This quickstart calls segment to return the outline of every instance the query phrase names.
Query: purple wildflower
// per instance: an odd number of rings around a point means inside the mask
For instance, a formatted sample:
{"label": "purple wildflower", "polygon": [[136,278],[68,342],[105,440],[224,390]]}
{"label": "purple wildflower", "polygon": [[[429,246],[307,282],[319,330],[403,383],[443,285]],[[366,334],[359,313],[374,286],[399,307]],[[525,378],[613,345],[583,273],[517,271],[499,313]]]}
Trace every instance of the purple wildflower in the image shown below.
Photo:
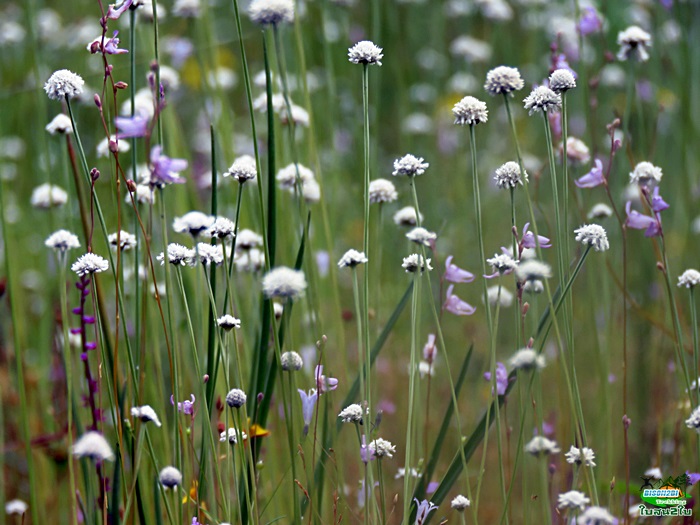
{"label": "purple wildflower", "polygon": [[659,188],[657,185],[654,189],[650,205],[652,210],[656,213],[658,213],[669,208],[671,206],[667,203],[666,203],[659,193]]}
{"label": "purple wildflower", "polygon": [[424,360],[431,364],[434,360],[437,352],[437,348],[435,342],[436,338],[435,334],[428,334],[428,340],[423,349],[423,354]]}
{"label": "purple wildflower", "polygon": [[452,264],[453,256],[451,255],[446,258],[446,269],[444,275],[444,279],[450,282],[455,283],[465,283],[472,282],[475,278],[473,274],[461,268],[454,264]]}
{"label": "purple wildflower", "polygon": [[[523,229],[521,243],[524,248],[529,248],[531,249],[536,248],[537,244],[535,237],[533,233],[529,231],[529,222],[525,224]],[[552,245],[549,238],[539,235],[538,234],[537,239],[539,243],[540,248],[550,248]]]}
{"label": "purple wildflower", "polygon": [[581,17],[578,24],[578,29],[583,36],[600,31],[602,28],[602,21],[594,7],[589,6],[584,8],[584,12]]}
{"label": "purple wildflower", "polygon": [[315,369],[314,375],[316,380],[316,383],[319,394],[322,394],[336,389],[339,381],[335,378],[323,376],[323,365],[317,365]]}
{"label": "purple wildflower", "polygon": [[99,53],[103,53],[112,55],[117,54],[124,54],[129,52],[128,50],[119,48],[120,39],[117,36],[119,31],[114,31],[112,38],[109,38],[101,36],[92,41],[87,47],[88,51],[93,54]]}
{"label": "purple wildflower", "polygon": [[366,438],[363,434],[362,438],[362,442],[360,450],[360,455],[361,459],[365,464],[375,459],[375,458],[372,452],[369,448],[366,443]]}
{"label": "purple wildflower", "polygon": [[157,185],[175,183],[184,183],[185,179],[178,176],[178,173],[186,169],[188,165],[187,161],[183,159],[173,159],[161,154],[163,148],[159,145],[152,147],[150,157],[152,176],[151,184]]}
{"label": "purple wildflower", "polygon": [[687,471],[686,470],[686,475],[687,475],[689,479],[688,481],[689,485],[694,485],[700,482],[700,473],[694,473]]}
{"label": "purple wildflower", "polygon": [[456,315],[472,315],[476,310],[475,308],[452,293],[455,285],[450,285],[447,290],[446,295],[446,300],[443,306],[444,309]]}
{"label": "purple wildflower", "polygon": [[115,117],[115,124],[118,129],[117,137],[118,139],[129,138],[143,137],[147,134],[149,121],[148,116],[141,114],[137,114],[132,117]]}
{"label": "purple wildflower", "polygon": [[[194,415],[194,408],[195,398],[194,394],[191,394],[191,400],[185,400],[181,402],[177,402],[177,407],[178,411],[184,414],[189,415]],[[174,407],[175,403],[173,395],[171,395],[171,403]]]}
{"label": "purple wildflower", "polygon": [[428,500],[424,500],[420,502],[414,497],[417,507],[416,518],[415,525],[422,525],[426,520],[430,512],[437,509],[438,507]]}
{"label": "purple wildflower", "polygon": [[122,14],[128,9],[129,9],[133,1],[134,0],[125,0],[119,8],[116,8],[116,4],[109,5],[107,16],[107,18],[114,20],[119,19]]}
{"label": "purple wildflower", "polygon": [[595,166],[586,174],[574,181],[577,187],[582,188],[592,188],[604,184],[605,180],[603,173],[603,165],[600,159],[595,159]]}
{"label": "purple wildflower", "polygon": [[311,389],[308,393],[303,390],[298,389],[301,398],[302,406],[302,411],[304,423],[304,427],[303,431],[304,435],[308,434],[309,426],[313,417],[314,410],[318,397],[318,393],[316,389]]}
{"label": "purple wildflower", "polygon": [[647,216],[631,209],[631,201],[628,201],[626,205],[626,210],[627,216],[626,225],[631,228],[636,229],[646,229],[645,236],[650,237],[656,236],[661,233],[660,222],[653,217]]}
{"label": "purple wildflower", "polygon": [[[496,364],[496,390],[498,395],[505,395],[508,384],[508,375],[507,370],[505,366],[501,361]],[[488,371],[484,373],[484,377],[487,381],[491,381],[491,373]]]}
{"label": "purple wildflower", "polygon": [[563,69],[567,70],[577,79],[577,74],[571,67],[568,62],[565,54],[561,53],[562,54],[556,54],[553,58],[553,66],[554,70]]}

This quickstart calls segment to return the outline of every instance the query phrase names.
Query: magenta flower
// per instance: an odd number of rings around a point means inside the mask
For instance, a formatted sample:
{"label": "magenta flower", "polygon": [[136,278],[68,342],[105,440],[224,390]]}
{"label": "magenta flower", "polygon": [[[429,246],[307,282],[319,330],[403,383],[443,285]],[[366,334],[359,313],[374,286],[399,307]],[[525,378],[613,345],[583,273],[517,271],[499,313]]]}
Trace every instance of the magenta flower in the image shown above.
{"label": "magenta flower", "polygon": [[636,229],[646,229],[645,236],[648,237],[658,236],[661,232],[660,222],[656,218],[644,215],[636,211],[631,209],[631,201],[628,201],[626,205],[626,212],[627,214],[626,225],[631,228]]}
{"label": "magenta flower", "polygon": [[589,172],[573,182],[580,188],[592,188],[600,185],[604,183],[605,181],[603,173],[603,164],[599,159],[595,159],[595,165]]}
{"label": "magenta flower", "polygon": [[115,4],[109,5],[107,16],[110,19],[115,20],[119,19],[122,14],[130,7],[134,0],[125,0],[118,9]]}
{"label": "magenta flower", "polygon": [[426,520],[430,512],[437,509],[438,507],[428,500],[424,500],[420,502],[415,498],[414,499],[417,506],[416,518],[415,525],[422,525]]}
{"label": "magenta flower", "polygon": [[585,36],[598,31],[602,30],[602,22],[595,8],[589,6],[584,8],[584,12],[581,17],[577,26],[581,34]]}
{"label": "magenta flower", "polygon": [[[505,395],[508,384],[508,375],[507,370],[505,366],[501,361],[496,364],[496,390],[498,395]],[[484,372],[484,377],[487,381],[491,381],[491,375],[490,371]]]}
{"label": "magenta flower", "polygon": [[119,49],[118,47],[121,40],[117,37],[119,32],[115,30],[111,39],[105,40],[104,46],[104,50],[106,54],[124,54],[130,52],[125,49]]}
{"label": "magenta flower", "polygon": [[657,185],[654,189],[650,204],[652,210],[656,213],[658,213],[669,208],[671,206],[663,200],[659,193],[659,188]]}
{"label": "magenta flower", "polygon": [[447,290],[446,295],[446,300],[443,306],[444,309],[456,315],[471,315],[477,310],[475,308],[452,293],[454,285],[450,285]]}
{"label": "magenta flower", "polygon": [[142,114],[137,114],[132,117],[115,117],[115,124],[118,129],[117,136],[119,139],[130,138],[143,137],[147,134],[149,121],[148,117]]}
{"label": "magenta flower", "polygon": [[335,378],[323,376],[323,365],[317,365],[315,369],[314,375],[316,380],[316,383],[319,394],[322,394],[336,389],[339,381]]}
{"label": "magenta flower", "polygon": [[151,168],[152,175],[151,184],[156,185],[161,185],[173,183],[184,183],[185,179],[178,176],[179,172],[185,170],[188,166],[187,160],[181,159],[173,159],[161,154],[162,148],[159,144],[152,148],[150,156]]}
{"label": "magenta flower", "polygon": [[[177,403],[177,407],[178,411],[188,415],[194,415],[194,408],[195,398],[194,394],[191,394],[191,401],[187,400],[182,401]],[[174,397],[171,394],[171,405],[175,405]]]}
{"label": "magenta flower", "polygon": [[304,435],[308,435],[308,430],[312,420],[314,410],[318,397],[318,393],[316,389],[311,389],[308,393],[298,388],[302,404],[302,412],[304,423],[304,427],[303,431]]}
{"label": "magenta flower", "polygon": [[[525,224],[523,229],[521,243],[524,248],[535,249],[537,244],[535,239],[535,235],[529,231],[529,222]],[[539,235],[538,234],[537,238],[540,248],[550,248],[552,245],[549,238]]]}
{"label": "magenta flower", "polygon": [[447,281],[454,283],[465,283],[472,282],[475,278],[473,274],[453,264],[452,265],[453,256],[451,255],[446,258],[446,269],[443,277]]}

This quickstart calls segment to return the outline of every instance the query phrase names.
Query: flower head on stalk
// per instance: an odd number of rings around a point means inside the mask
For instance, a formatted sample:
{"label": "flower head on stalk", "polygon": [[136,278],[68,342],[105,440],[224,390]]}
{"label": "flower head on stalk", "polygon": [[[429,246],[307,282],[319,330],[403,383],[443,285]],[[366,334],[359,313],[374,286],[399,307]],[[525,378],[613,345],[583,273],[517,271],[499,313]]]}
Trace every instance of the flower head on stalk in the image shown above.
{"label": "flower head on stalk", "polygon": [[302,296],[307,286],[307,282],[303,271],[281,266],[272,269],[263,277],[262,284],[263,292],[267,298],[272,298],[277,297],[293,299]]}
{"label": "flower head on stalk", "polygon": [[398,193],[393,183],[386,179],[379,178],[371,181],[368,190],[370,203],[385,203],[394,202],[398,197]]}
{"label": "flower head on stalk", "polygon": [[552,276],[551,267],[546,263],[532,259],[529,259],[521,262],[515,270],[517,278],[522,281],[542,281],[551,277]]}
{"label": "flower head on stalk", "polygon": [[641,188],[649,188],[659,184],[663,175],[662,169],[647,161],[643,161],[638,163],[630,174],[630,183],[638,185]]}
{"label": "flower head on stalk", "polygon": [[430,513],[439,507],[428,500],[423,500],[419,502],[417,498],[414,498],[417,507],[415,525],[422,525],[426,522],[427,518]]}
{"label": "flower head on stalk", "polygon": [[315,406],[318,399],[318,393],[316,389],[311,389],[307,392],[298,388],[302,404],[302,412],[304,424],[303,434],[306,435],[308,434],[309,427],[311,423]]}
{"label": "flower head on stalk", "polygon": [[700,285],[700,272],[694,269],[686,269],[678,278],[678,286],[681,287],[683,286],[689,289],[691,289],[696,286]]}
{"label": "flower head on stalk", "polygon": [[79,258],[71,267],[71,270],[79,276],[83,276],[106,271],[109,267],[109,263],[102,257],[93,253],[86,253]]}
{"label": "flower head on stalk", "polygon": [[231,166],[223,175],[225,177],[230,177],[242,184],[257,177],[257,167],[255,159],[249,155],[243,155],[237,158],[236,158]]}
{"label": "flower head on stalk", "polygon": [[426,270],[430,271],[433,269],[431,265],[431,258],[424,259],[422,255],[416,254],[412,254],[403,259],[402,267],[404,268],[407,273],[415,273],[419,271],[422,272]]}
{"label": "flower head on stalk", "polygon": [[569,451],[565,455],[567,463],[592,467],[596,466],[595,459],[595,454],[593,450],[587,447],[583,447],[579,448],[571,446]]}
{"label": "flower head on stalk", "polygon": [[377,438],[370,442],[368,446],[369,453],[370,453],[373,460],[375,458],[380,459],[384,457],[388,457],[391,458],[396,451],[396,447],[389,441],[382,438]]}
{"label": "flower head on stalk", "polygon": [[260,25],[271,25],[275,26],[281,23],[292,23],[294,19],[294,4],[293,0],[254,0],[250,3],[249,10],[249,15],[254,22]]}
{"label": "flower head on stalk", "polygon": [[501,94],[506,95],[511,94],[515,91],[521,90],[524,86],[524,82],[517,68],[505,66],[500,66],[491,70],[487,73],[486,80],[484,87],[487,92],[493,96]]}
{"label": "flower head on stalk", "polygon": [[392,174],[395,176],[405,176],[412,177],[422,175],[429,166],[422,157],[416,157],[412,154],[408,154],[394,161],[394,170]]}
{"label": "flower head on stalk", "polygon": [[631,26],[626,29],[618,33],[617,43],[621,47],[616,57],[621,61],[625,61],[629,59],[639,62],[645,62],[649,59],[648,48],[651,47],[651,35],[637,26]]}
{"label": "flower head on stalk", "polygon": [[518,261],[513,259],[509,254],[504,252],[500,254],[495,254],[494,257],[487,259],[486,262],[492,267],[493,273],[489,275],[484,275],[484,277],[488,279],[509,274],[516,270],[518,266]]}
{"label": "flower head on stalk", "polygon": [[505,189],[514,189],[518,184],[522,186],[523,184],[523,180],[528,183],[528,175],[526,171],[521,172],[519,164],[513,161],[509,161],[504,164],[495,170],[494,179],[498,188]]}
{"label": "flower head on stalk", "polygon": [[162,486],[167,489],[173,489],[178,486],[182,484],[182,480],[183,478],[181,472],[176,468],[172,466],[166,466],[160,471],[159,476],[159,481]]}
{"label": "flower head on stalk", "polygon": [[549,87],[556,93],[562,93],[567,91],[576,87],[576,80],[572,72],[568,69],[557,69],[549,76]]}
{"label": "flower head on stalk", "polygon": [[352,423],[363,424],[363,411],[361,405],[357,404],[351,404],[340,412],[338,416],[342,421],[344,423]]}
{"label": "flower head on stalk", "polygon": [[55,232],[48,237],[45,242],[45,246],[51,248],[59,254],[62,255],[66,253],[69,249],[78,248],[80,247],[80,243],[78,237],[70,232],[62,229]]}
{"label": "flower head on stalk", "polygon": [[549,113],[558,112],[561,108],[562,103],[561,96],[546,86],[537,86],[532,91],[524,100],[524,108],[528,110],[530,115],[539,112]]}
{"label": "flower head on stalk", "polygon": [[349,61],[355,64],[371,65],[374,64],[381,66],[381,61],[383,58],[383,49],[377,46],[372,41],[360,41],[352,47],[348,49],[348,53]]}
{"label": "flower head on stalk", "polygon": [[552,245],[549,238],[539,235],[535,239],[535,234],[529,231],[529,227],[530,223],[529,222],[524,225],[522,232],[522,235],[520,243],[523,248],[535,249],[538,243],[540,248],[551,248]]}
{"label": "flower head on stalk", "polygon": [[583,511],[590,502],[590,500],[584,493],[574,490],[558,494],[558,503],[557,507],[560,509],[575,509],[581,511]]}
{"label": "flower head on stalk", "polygon": [[364,264],[368,262],[368,260],[364,253],[353,249],[350,249],[342,256],[338,263],[338,268],[346,268],[344,267],[354,268],[360,264]]}
{"label": "flower head on stalk", "polygon": [[153,408],[149,405],[144,405],[139,407],[132,407],[130,412],[132,416],[144,422],[150,422],[154,423],[157,427],[161,427],[161,423],[156,413]]}
{"label": "flower head on stalk", "polygon": [[109,444],[101,433],[94,431],[89,431],[81,436],[75,443],[72,448],[72,454],[78,458],[87,457],[96,462],[110,461],[114,461],[114,454]]}
{"label": "flower head on stalk", "polygon": [[[191,400],[184,400],[181,402],[177,402],[177,407],[178,411],[184,414],[194,417],[195,410],[194,405],[196,399],[194,395],[195,394],[191,394]],[[170,399],[173,406],[175,405],[174,397],[172,394]]]}
{"label": "flower head on stalk", "polygon": [[544,356],[538,353],[531,348],[524,348],[519,350],[513,355],[509,361],[509,365],[513,368],[519,370],[530,370],[541,369],[545,367],[546,363]]}
{"label": "flower head on stalk", "polygon": [[477,309],[461,299],[456,295],[452,293],[454,286],[452,283],[447,289],[446,294],[446,299],[443,305],[443,309],[453,314],[462,316],[465,315],[472,315]]}
{"label": "flower head on stalk", "polygon": [[587,224],[589,225],[584,225],[574,231],[576,235],[575,240],[585,245],[588,245],[592,247],[597,251],[607,251],[609,248],[609,243],[605,229],[601,226],[596,224]]}
{"label": "flower head on stalk", "polygon": [[437,239],[437,234],[426,229],[422,227],[416,227],[409,231],[405,236],[411,241],[420,245],[421,244],[427,247],[434,248],[436,239]]}
{"label": "flower head on stalk", "polygon": [[488,121],[488,114],[487,105],[483,101],[471,96],[466,96],[454,105],[452,111],[455,118],[454,124],[459,125],[474,125]]}
{"label": "flower head on stalk", "polygon": [[556,442],[543,436],[535,436],[525,445],[524,450],[528,453],[538,457],[543,456],[558,454],[561,450]]}
{"label": "flower head on stalk", "polygon": [[52,74],[44,85],[44,89],[50,100],[61,100],[65,98],[70,99],[76,97],[83,93],[84,80],[78,75],[66,69],[56,71]]}

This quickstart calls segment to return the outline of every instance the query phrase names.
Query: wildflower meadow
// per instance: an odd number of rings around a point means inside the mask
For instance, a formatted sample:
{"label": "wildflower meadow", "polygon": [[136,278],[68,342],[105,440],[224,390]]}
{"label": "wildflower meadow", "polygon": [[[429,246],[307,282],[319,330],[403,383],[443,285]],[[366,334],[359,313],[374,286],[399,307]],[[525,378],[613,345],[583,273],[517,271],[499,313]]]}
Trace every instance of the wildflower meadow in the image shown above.
{"label": "wildflower meadow", "polygon": [[146,0],[6,0],[0,6],[0,485],[0,524],[182,525],[359,524],[603,525],[700,523],[700,350],[696,287],[700,287],[700,6],[695,0]]}

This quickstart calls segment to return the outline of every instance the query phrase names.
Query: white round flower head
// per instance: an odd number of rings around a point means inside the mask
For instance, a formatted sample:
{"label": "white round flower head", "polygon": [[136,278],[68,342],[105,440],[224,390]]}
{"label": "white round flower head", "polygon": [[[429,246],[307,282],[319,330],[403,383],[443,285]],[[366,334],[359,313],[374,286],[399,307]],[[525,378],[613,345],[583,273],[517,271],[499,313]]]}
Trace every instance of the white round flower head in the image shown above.
{"label": "white round flower head", "polygon": [[66,69],[62,69],[54,72],[49,78],[45,84],[44,89],[50,99],[55,100],[61,100],[65,98],[70,99],[80,95],[83,91],[84,81],[80,76]]}
{"label": "white round flower head", "polygon": [[459,512],[463,512],[466,508],[470,506],[471,503],[469,499],[462,495],[459,495],[452,499],[451,504],[451,508]]}
{"label": "white round flower head", "polygon": [[630,173],[630,183],[640,186],[653,186],[661,182],[663,174],[662,169],[646,161],[642,161],[635,166],[634,171]]}
{"label": "white round flower head", "polygon": [[494,179],[498,188],[505,189],[510,189],[515,188],[518,184],[523,185],[523,179],[528,183],[528,175],[526,171],[521,172],[519,164],[513,161],[509,161],[504,164],[495,170]]}
{"label": "white round flower head", "polygon": [[571,446],[569,451],[565,455],[567,463],[581,465],[592,467],[596,466],[595,459],[595,454],[593,450],[587,447],[578,448],[573,446]]}
{"label": "white round flower head", "polygon": [[[309,127],[310,123],[310,117],[308,111],[304,108],[295,104],[291,104],[291,119],[294,124],[305,127]],[[285,125],[289,123],[289,112],[286,103],[280,112],[280,117],[281,123]]]}
{"label": "white round flower head", "polygon": [[66,114],[60,113],[54,117],[50,123],[46,125],[45,130],[52,135],[59,134],[73,134],[73,129],[71,119]]}
{"label": "white round flower head", "polygon": [[561,450],[555,441],[549,439],[543,436],[534,436],[525,446],[524,451],[535,456],[545,456],[559,453]]}
{"label": "white round flower head", "polygon": [[206,243],[200,243],[197,244],[197,249],[195,253],[195,257],[198,258],[199,262],[205,266],[220,265],[223,261],[223,249],[221,245],[213,245]]}
{"label": "white round flower head", "polygon": [[618,33],[617,43],[621,47],[617,55],[618,60],[625,61],[631,59],[640,62],[644,62],[649,59],[648,48],[651,47],[651,35],[637,26],[631,26],[626,29]]}
{"label": "white round flower head", "polygon": [[302,196],[306,202],[310,204],[319,202],[321,197],[320,187],[318,183],[314,178],[303,183],[302,188]]}
{"label": "white round flower head", "polygon": [[45,242],[45,246],[51,248],[60,253],[65,253],[67,250],[80,247],[80,243],[77,236],[66,230],[61,229],[55,232],[48,237]]}
{"label": "white round flower head", "polygon": [[585,245],[590,245],[597,251],[607,251],[609,248],[609,244],[606,232],[602,226],[595,224],[587,224],[589,225],[584,225],[573,231],[576,235],[575,240]]}
{"label": "white round flower head", "polygon": [[276,176],[280,188],[293,192],[296,184],[297,171],[298,171],[299,179],[302,185],[304,185],[315,178],[314,174],[312,170],[300,164],[296,164],[292,163],[281,169]]}
{"label": "white round flower head", "polygon": [[169,489],[173,489],[178,486],[182,484],[182,475],[180,471],[176,468],[172,466],[166,466],[160,471],[159,476],[159,481],[164,488]]}
{"label": "white round flower head", "polygon": [[[133,196],[135,201],[142,204],[155,204],[155,193],[153,189],[147,184],[137,184],[136,189]],[[127,192],[125,199],[125,202],[130,205],[132,205],[132,198],[131,194]]]}
{"label": "white round flower head", "polygon": [[686,425],[689,429],[693,429],[700,434],[700,407],[697,407],[691,414],[689,418],[685,421]]}
{"label": "white round flower head", "polygon": [[532,259],[521,262],[516,269],[516,276],[522,281],[529,281],[536,280],[541,281],[552,276],[551,268],[549,264]]}
{"label": "white round flower head", "polygon": [[240,319],[238,319],[228,314],[227,314],[217,319],[217,325],[223,329],[229,331],[235,328],[237,329],[241,327],[241,323]]}
{"label": "white round flower head", "polygon": [[[590,161],[590,149],[582,140],[576,137],[570,136],[566,140],[567,154],[567,160],[577,165],[585,164]],[[560,145],[560,153],[563,153],[563,145]]]}
{"label": "white round flower head", "polygon": [[488,300],[490,305],[495,307],[496,305],[500,303],[500,307],[508,308],[512,305],[513,301],[513,294],[508,290],[500,286],[492,286],[487,289]]}
{"label": "white round flower head", "polygon": [[524,87],[524,82],[517,68],[505,66],[500,66],[491,70],[487,73],[486,80],[484,87],[487,92],[492,95],[506,94],[511,94],[515,91],[520,90]]}
{"label": "white round flower head", "polygon": [[608,512],[606,508],[595,506],[590,506],[577,518],[576,525],[612,525],[619,522],[618,520]]}
{"label": "white round flower head", "polygon": [[560,509],[574,509],[583,511],[590,502],[590,499],[583,493],[579,491],[573,490],[558,495],[558,503],[557,507]]}
{"label": "white round flower head", "polygon": [[242,184],[257,177],[257,168],[255,159],[249,155],[243,155],[234,160],[234,161],[230,168],[222,175],[225,177],[230,177]]}
{"label": "white round flower head", "polygon": [[542,281],[536,280],[532,280],[530,281],[526,281],[523,287],[523,291],[527,293],[536,294],[542,293],[544,290],[544,285]]}
{"label": "white round flower head", "polygon": [[532,91],[524,100],[524,108],[528,110],[530,115],[534,114],[536,112],[558,112],[561,108],[561,96],[545,86],[537,86]]}
{"label": "white round flower head", "polygon": [[71,266],[71,270],[81,277],[88,274],[99,273],[107,270],[109,267],[109,262],[100,256],[93,253],[88,253],[83,255]]}
{"label": "white round flower head", "polygon": [[361,264],[367,263],[368,260],[364,253],[353,249],[350,249],[342,256],[338,263],[338,267],[343,268],[347,267],[354,268],[358,265]]}
{"label": "white round flower head", "polygon": [[41,209],[48,209],[54,207],[59,207],[63,205],[67,202],[68,198],[67,192],[58,186],[46,183],[36,187],[33,191],[30,199],[30,203],[33,207]]}
{"label": "white round flower head", "polygon": [[256,23],[262,25],[276,25],[282,23],[292,23],[294,19],[294,4],[293,0],[253,0],[249,7],[249,17]]}
{"label": "white round flower head", "polygon": [[[393,219],[394,223],[399,226],[408,226],[408,227],[417,225],[417,216],[415,208],[411,206],[407,206],[399,210],[394,214]],[[421,214],[420,218],[423,219],[423,215]]]}
{"label": "white round flower head", "polygon": [[524,370],[541,369],[545,367],[546,363],[544,356],[538,353],[534,350],[530,348],[524,348],[519,350],[510,358],[509,363],[510,367],[520,370]]}
{"label": "white round flower head", "polygon": [[293,299],[302,296],[307,286],[307,282],[303,271],[299,270],[295,270],[284,266],[280,266],[270,270],[263,278],[262,283],[263,292],[267,298],[279,297]]}
{"label": "white round flower head", "polygon": [[686,269],[678,278],[678,287],[684,286],[689,289],[691,289],[700,284],[700,272],[694,269]]}
{"label": "white round flower head", "polygon": [[431,258],[424,259],[422,255],[416,254],[415,253],[403,258],[402,268],[403,267],[407,273],[415,273],[420,270],[421,272],[425,271],[426,267],[429,272],[433,269],[431,265]]}
{"label": "white round flower head", "polygon": [[597,203],[592,207],[587,216],[588,219],[601,219],[610,217],[614,211],[607,204],[603,203]]}
{"label": "white round flower head", "polygon": [[239,408],[243,406],[247,401],[247,397],[244,391],[240,389],[234,388],[228,392],[226,398],[226,402],[229,407],[235,408]]}
{"label": "white round flower head", "polygon": [[376,179],[370,182],[369,189],[369,197],[370,203],[385,203],[394,202],[398,197],[397,191],[393,183],[389,180],[380,178],[381,179]]}
{"label": "white round flower head", "polygon": [[210,237],[216,237],[220,239],[228,237],[233,237],[235,234],[235,223],[229,219],[224,217],[218,217],[214,222],[205,232],[206,235]]}
{"label": "white round flower head", "polygon": [[430,247],[433,241],[437,240],[437,234],[426,229],[421,227],[416,227],[406,233],[406,237],[411,241],[418,244],[422,244],[426,246]]}
{"label": "white round flower head", "polygon": [[28,509],[27,503],[22,500],[18,499],[14,499],[9,501],[5,505],[5,511],[7,515],[14,515],[12,514],[23,515]]}
{"label": "white round flower head", "polygon": [[248,250],[259,247],[263,245],[263,237],[249,229],[246,229],[239,231],[236,240],[236,250]]}
{"label": "white round flower head", "polygon": [[[237,444],[238,440],[237,430],[234,428],[228,428],[228,430],[220,433],[220,442],[228,441],[232,445]],[[241,439],[246,440],[248,436],[245,432],[241,431]]]}
{"label": "white round flower head", "polygon": [[371,65],[374,64],[381,66],[381,61],[383,57],[383,49],[375,45],[373,42],[364,40],[357,43],[355,45],[348,49],[348,53],[349,61],[355,64]]}
{"label": "white round flower head", "polygon": [[153,422],[157,427],[161,427],[161,423],[157,415],[152,407],[148,405],[144,405],[139,407],[132,407],[130,412],[132,416],[144,422]]}
{"label": "white round flower head", "polygon": [[[119,236],[119,244],[122,251],[127,251],[132,249],[137,246],[137,240],[136,236],[132,234],[122,230]],[[108,235],[108,241],[111,247],[116,250],[117,249],[118,237],[117,232]]]}
{"label": "white round flower head", "polygon": [[370,452],[373,457],[380,458],[387,457],[391,458],[396,451],[396,447],[389,441],[382,438],[378,438],[372,441],[371,441],[368,447]]}
{"label": "white round flower head", "polygon": [[343,423],[357,423],[362,424],[363,420],[363,414],[362,407],[358,404],[351,404],[340,412],[338,416],[341,419]]}
{"label": "white round flower head", "polygon": [[72,454],[78,458],[87,457],[95,461],[103,461],[107,460],[112,461],[114,458],[114,454],[109,444],[101,433],[93,431],[89,431],[81,436],[74,444],[72,448]]}
{"label": "white round flower head", "polygon": [[570,70],[566,69],[557,69],[549,76],[549,87],[556,93],[560,93],[565,92],[576,87],[576,79]]}
{"label": "white round flower head", "polygon": [[177,233],[186,233],[195,237],[210,227],[214,223],[215,218],[198,211],[192,211],[185,214],[184,216],[175,218],[173,222],[173,230]]}
{"label": "white round flower head", "polygon": [[659,480],[663,479],[663,475],[661,469],[657,467],[647,469],[644,473],[644,476],[652,477],[654,479]]}
{"label": "white round flower head", "polygon": [[486,103],[472,96],[466,96],[454,105],[452,111],[455,118],[454,124],[461,125],[475,125],[483,122],[487,122],[488,118],[488,112]]}
{"label": "white round flower head", "polygon": [[395,176],[407,176],[411,177],[415,176],[422,175],[429,166],[429,164],[425,162],[423,158],[418,158],[411,154],[408,154],[403,157],[394,161],[394,170],[392,174]]}
{"label": "white round flower head", "polygon": [[498,272],[501,276],[512,272],[517,269],[518,265],[518,261],[514,260],[511,256],[503,253],[497,253],[493,257],[486,260],[487,264],[491,266],[494,272]]}
{"label": "white round flower head", "polygon": [[[174,265],[186,266],[191,264],[195,256],[195,251],[177,243],[170,243],[167,248],[167,262],[168,262]],[[161,263],[161,265],[164,265],[166,261],[166,256],[162,252],[157,258]]]}
{"label": "white round flower head", "polygon": [[262,270],[265,265],[265,257],[263,252],[256,248],[255,248],[244,251],[238,251],[234,259],[234,263],[238,271],[256,272]]}
{"label": "white round flower head", "polygon": [[293,351],[287,351],[282,354],[280,358],[282,370],[285,371],[299,371],[303,366],[303,360],[301,356],[297,352]]}

